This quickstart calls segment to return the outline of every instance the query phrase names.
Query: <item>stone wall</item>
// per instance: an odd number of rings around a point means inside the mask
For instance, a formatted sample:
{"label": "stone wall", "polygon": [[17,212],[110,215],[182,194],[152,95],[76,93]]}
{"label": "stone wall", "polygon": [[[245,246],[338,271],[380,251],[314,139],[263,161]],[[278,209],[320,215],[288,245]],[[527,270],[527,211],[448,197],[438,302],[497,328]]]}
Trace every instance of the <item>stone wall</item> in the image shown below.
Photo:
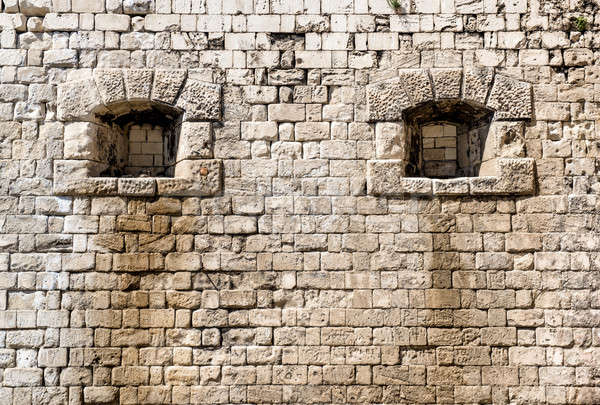
{"label": "stone wall", "polygon": [[[1,0],[0,17],[0,404],[389,403],[600,404],[600,205],[597,160],[600,155],[600,137],[595,126],[600,119],[597,6],[596,0],[399,0],[396,9],[386,0]],[[420,127],[443,121],[469,129],[469,146],[483,163],[476,178],[424,178],[414,166],[424,150]],[[137,141],[132,133],[107,128],[173,128],[163,144],[163,164],[174,163],[164,176],[153,170],[141,177],[119,177],[117,155]]]}

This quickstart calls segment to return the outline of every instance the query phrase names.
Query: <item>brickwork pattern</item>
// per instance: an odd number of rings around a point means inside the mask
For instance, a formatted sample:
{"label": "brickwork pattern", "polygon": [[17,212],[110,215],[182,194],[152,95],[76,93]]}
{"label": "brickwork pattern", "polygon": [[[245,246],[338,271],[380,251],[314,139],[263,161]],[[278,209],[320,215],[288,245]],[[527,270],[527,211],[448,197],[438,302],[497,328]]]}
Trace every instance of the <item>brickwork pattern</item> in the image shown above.
{"label": "brickwork pattern", "polygon": [[[600,208],[598,172],[600,118],[597,3],[583,0],[400,0],[397,11],[385,0],[1,0],[0,15],[0,405],[291,403],[356,404],[600,404]],[[496,111],[482,155],[501,174],[440,182],[404,176],[401,112],[422,102],[463,97]],[[175,176],[185,180],[117,179],[60,189],[60,176],[90,177],[81,161],[95,148],[101,128],[93,123],[141,100],[183,111]],[[376,103],[383,120],[369,114],[369,99]],[[478,84],[467,88],[456,82]]]}

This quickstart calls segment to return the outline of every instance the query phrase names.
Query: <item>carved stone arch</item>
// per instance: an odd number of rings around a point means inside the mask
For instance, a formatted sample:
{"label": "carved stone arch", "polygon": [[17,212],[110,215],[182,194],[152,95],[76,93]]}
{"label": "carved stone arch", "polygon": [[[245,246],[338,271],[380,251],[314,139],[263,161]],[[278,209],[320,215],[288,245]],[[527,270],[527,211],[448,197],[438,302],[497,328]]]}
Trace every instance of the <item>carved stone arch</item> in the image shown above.
{"label": "carved stone arch", "polygon": [[[434,195],[490,195],[531,194],[535,191],[534,172],[534,160],[525,156],[523,145],[525,122],[532,118],[532,90],[530,84],[501,74],[495,74],[494,69],[482,68],[466,69],[400,69],[395,76],[367,86],[367,119],[376,125],[376,160],[368,161],[367,188],[369,194],[388,196],[407,194]],[[491,117],[478,176],[441,179],[422,177],[408,177],[407,167],[411,145],[407,127],[408,113],[434,105],[452,105],[452,103],[463,104],[483,112],[490,111]]]}
{"label": "carved stone arch", "polygon": [[[54,193],[66,195],[119,195],[142,196],[162,195],[179,196],[208,196],[220,193],[222,188],[222,162],[213,158],[212,122],[221,120],[221,86],[195,78],[184,70],[116,69],[98,69],[85,78],[64,83],[58,86],[57,111],[58,120],[65,122],[64,141],[65,147],[64,160],[54,161]],[[167,121],[173,128],[172,143],[172,177],[140,177],[134,178],[106,177],[102,175],[111,164],[109,150],[117,148],[117,137],[106,133],[134,118]]]}

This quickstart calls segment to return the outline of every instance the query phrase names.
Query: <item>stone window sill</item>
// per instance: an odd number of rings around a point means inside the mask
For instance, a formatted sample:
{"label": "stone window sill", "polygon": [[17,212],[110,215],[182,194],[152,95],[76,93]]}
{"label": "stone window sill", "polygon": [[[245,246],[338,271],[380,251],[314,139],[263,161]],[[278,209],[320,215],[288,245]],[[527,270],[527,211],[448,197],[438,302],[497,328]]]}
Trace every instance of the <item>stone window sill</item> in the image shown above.
{"label": "stone window sill", "polygon": [[418,195],[429,196],[456,196],[479,195],[527,195],[535,193],[534,170],[534,159],[528,158],[517,158],[513,159],[497,159],[497,176],[466,177],[449,179],[440,179],[404,177],[404,160],[374,160],[368,162],[367,175],[367,186],[368,194],[383,196]]}

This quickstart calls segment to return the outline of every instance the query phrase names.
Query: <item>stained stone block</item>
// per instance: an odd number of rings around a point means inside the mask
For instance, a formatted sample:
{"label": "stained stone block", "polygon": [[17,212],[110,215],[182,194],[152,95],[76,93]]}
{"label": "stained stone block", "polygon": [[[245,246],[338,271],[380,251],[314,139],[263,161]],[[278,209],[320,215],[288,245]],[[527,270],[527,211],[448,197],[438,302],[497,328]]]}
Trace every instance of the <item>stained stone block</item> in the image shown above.
{"label": "stained stone block", "polygon": [[52,0],[19,0],[19,10],[24,14],[30,16],[42,16],[49,12],[52,7]]}
{"label": "stained stone block", "polygon": [[422,69],[408,69],[404,70],[400,70],[399,76],[401,85],[403,85],[406,92],[412,100],[413,104],[418,104],[433,100],[433,92],[429,76],[427,71]]}
{"label": "stained stone block", "polygon": [[492,87],[487,106],[496,110],[496,119],[526,119],[531,118],[532,110],[532,95],[531,84],[500,75],[496,75],[493,88]]}
{"label": "stained stone block", "polygon": [[121,69],[112,69],[110,70],[97,70],[94,72],[94,76],[97,88],[105,105],[122,101],[126,99],[123,81],[123,74]]}
{"label": "stained stone block", "polygon": [[462,81],[462,70],[458,69],[432,69],[431,73],[434,89],[436,99],[456,99],[460,97]]}
{"label": "stained stone block", "polygon": [[91,119],[93,109],[97,106],[103,105],[94,80],[90,78],[72,82],[65,83],[58,86],[57,105],[57,115],[59,120],[64,121],[80,119]]}
{"label": "stained stone block", "polygon": [[396,81],[388,81],[367,86],[367,97],[368,119],[371,121],[402,121],[402,113],[405,109],[409,108],[412,104],[402,85]]}
{"label": "stained stone block", "polygon": [[369,194],[378,195],[397,195],[402,194],[402,181],[405,171],[404,160],[372,160],[367,162],[367,188]]}
{"label": "stained stone block", "polygon": [[464,70],[463,83],[463,99],[466,101],[474,102],[478,104],[484,105],[494,76],[493,70],[486,68],[474,68]]}
{"label": "stained stone block", "polygon": [[153,71],[149,69],[129,69],[124,71],[124,80],[127,100],[149,100],[150,98],[152,87]]}
{"label": "stained stone block", "polygon": [[179,144],[177,154],[177,162],[188,159],[204,159],[213,157],[213,153],[212,128],[210,123],[202,122],[184,122],[181,127]]}
{"label": "stained stone block", "polygon": [[123,0],[123,13],[128,14],[141,15],[153,13],[155,9],[155,0]]}
{"label": "stained stone block", "polygon": [[186,75],[186,70],[157,70],[154,75],[154,79],[151,98],[153,100],[162,102],[167,104],[174,105],[177,97],[185,79]]}
{"label": "stained stone block", "polygon": [[221,119],[221,87],[220,85],[188,79],[176,105],[185,111],[184,116],[184,120],[188,121],[217,120]]}

